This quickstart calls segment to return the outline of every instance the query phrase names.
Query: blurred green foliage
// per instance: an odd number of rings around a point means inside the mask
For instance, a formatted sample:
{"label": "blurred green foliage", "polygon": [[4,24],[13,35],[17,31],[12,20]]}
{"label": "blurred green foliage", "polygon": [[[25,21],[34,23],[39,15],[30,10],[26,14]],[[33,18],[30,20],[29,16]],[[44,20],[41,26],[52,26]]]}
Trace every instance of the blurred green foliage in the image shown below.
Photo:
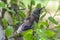
{"label": "blurred green foliage", "polygon": [[0,2],[0,8],[5,8],[5,6],[4,2]]}
{"label": "blurred green foliage", "polygon": [[[52,24],[56,24],[57,26],[56,25],[58,31],[60,32],[60,26],[59,23],[54,19],[54,17],[50,16],[48,18],[47,20],[43,21],[43,18],[46,16],[47,13],[47,11],[43,11],[43,13],[42,13],[43,15],[41,15],[41,17],[39,18],[39,22],[38,23],[34,22],[34,25],[33,25],[34,26],[34,30],[28,30],[23,33],[24,40],[52,40],[53,38],[54,40],[60,40],[60,39],[56,38],[56,32],[53,31],[54,31],[49,29],[49,25],[51,25],[49,24],[50,23],[52,22]],[[25,13],[23,10],[17,10],[18,11],[17,16],[15,15],[15,11],[14,10],[11,10],[8,7],[5,7],[5,5],[4,2],[0,2],[0,8],[5,8],[7,10],[7,12],[11,12],[12,15],[12,18],[13,18],[13,23],[12,26],[9,26],[8,23],[5,19],[2,19],[2,23],[5,29],[4,30],[5,30],[5,33],[7,37],[11,36],[13,34],[13,30],[15,29],[13,27],[16,27],[14,25],[15,25],[19,23],[21,25],[21,21],[23,23],[23,21],[27,15]],[[30,0],[28,1],[28,0],[25,1],[26,0],[18,1],[19,2],[19,7],[23,8],[30,9],[32,6],[30,5],[32,3],[33,6],[35,6],[35,8],[40,8],[44,6],[46,7],[46,5],[49,3],[49,1],[52,1],[52,0]],[[16,0],[13,0],[13,3],[17,4]],[[57,9],[59,11],[60,10],[60,5],[58,6],[58,9]],[[33,31],[37,33],[35,33],[35,36],[33,35]],[[27,13],[28,11],[26,11]],[[18,19],[20,19],[19,21]],[[17,17],[17,16],[19,16]],[[12,0],[11,0],[12,1]],[[59,0],[58,0],[59,1]],[[46,9],[47,10],[47,9]],[[48,15],[47,15],[48,16]],[[19,17],[19,18],[18,17]],[[17,19],[18,18],[18,19]],[[20,22],[20,23],[19,22]]]}

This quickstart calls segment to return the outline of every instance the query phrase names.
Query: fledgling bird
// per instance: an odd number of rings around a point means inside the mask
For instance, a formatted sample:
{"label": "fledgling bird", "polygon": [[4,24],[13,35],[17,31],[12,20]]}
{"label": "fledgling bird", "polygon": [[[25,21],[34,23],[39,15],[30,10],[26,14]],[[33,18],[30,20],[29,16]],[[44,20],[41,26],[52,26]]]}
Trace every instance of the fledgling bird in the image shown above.
{"label": "fledgling bird", "polygon": [[38,22],[39,18],[41,12],[44,7],[42,8],[41,8],[34,10],[33,14],[30,16],[25,20],[24,19],[24,23],[20,26],[19,27],[17,31],[15,32],[17,33],[21,33],[19,32],[25,31],[32,28],[32,26],[34,23],[34,21]]}
{"label": "fledgling bird", "polygon": [[14,35],[18,34],[22,32],[27,30],[32,29],[32,25],[34,24],[34,21],[38,22],[40,14],[42,10],[43,9],[45,8],[44,7],[34,10],[33,14],[31,15],[26,19],[25,19],[23,24],[19,26],[19,27],[15,33],[14,33],[13,37],[12,35],[11,38],[14,37]]}

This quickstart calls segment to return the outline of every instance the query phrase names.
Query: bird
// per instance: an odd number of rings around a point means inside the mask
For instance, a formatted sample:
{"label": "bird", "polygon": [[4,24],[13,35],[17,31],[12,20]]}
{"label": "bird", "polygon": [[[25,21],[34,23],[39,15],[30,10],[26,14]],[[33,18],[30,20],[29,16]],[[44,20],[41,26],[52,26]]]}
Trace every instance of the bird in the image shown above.
{"label": "bird", "polygon": [[15,30],[17,31],[13,33],[15,34],[10,37],[11,38],[12,38],[16,35],[23,32],[24,31],[26,31],[33,28],[32,26],[34,23],[34,21],[38,22],[40,14],[41,14],[42,9],[44,9],[44,7],[40,8],[38,10],[38,8],[33,11],[32,15],[31,15],[27,18],[24,20],[23,24],[21,24],[17,30]]}
{"label": "bird", "polygon": [[34,21],[38,22],[40,14],[43,8],[44,10],[44,8],[43,6],[42,8],[38,8],[33,11],[32,15],[27,18],[28,19],[25,19],[23,24],[19,26],[19,27],[16,32],[17,33],[21,33],[19,32],[25,31],[31,29],[32,29],[32,25],[34,24]]}

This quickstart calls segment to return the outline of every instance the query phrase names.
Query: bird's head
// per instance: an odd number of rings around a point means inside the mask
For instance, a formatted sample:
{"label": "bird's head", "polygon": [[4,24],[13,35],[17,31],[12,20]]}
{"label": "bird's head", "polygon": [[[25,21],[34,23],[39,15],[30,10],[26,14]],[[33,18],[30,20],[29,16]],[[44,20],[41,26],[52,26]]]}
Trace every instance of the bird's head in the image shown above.
{"label": "bird's head", "polygon": [[35,9],[32,15],[34,16],[35,21],[37,21],[38,23],[39,17],[45,7],[41,7],[43,8],[39,8]]}
{"label": "bird's head", "polygon": [[39,8],[35,9],[32,15],[35,17],[39,17],[42,11],[45,7],[41,7],[43,8]]}

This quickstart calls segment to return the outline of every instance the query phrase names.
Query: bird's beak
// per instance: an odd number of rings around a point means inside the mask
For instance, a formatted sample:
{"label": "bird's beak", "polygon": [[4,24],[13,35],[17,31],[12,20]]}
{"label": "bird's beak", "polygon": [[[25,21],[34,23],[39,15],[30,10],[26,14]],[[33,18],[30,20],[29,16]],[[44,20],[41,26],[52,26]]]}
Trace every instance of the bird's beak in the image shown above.
{"label": "bird's beak", "polygon": [[45,7],[42,7],[40,10],[40,14],[44,11]]}

